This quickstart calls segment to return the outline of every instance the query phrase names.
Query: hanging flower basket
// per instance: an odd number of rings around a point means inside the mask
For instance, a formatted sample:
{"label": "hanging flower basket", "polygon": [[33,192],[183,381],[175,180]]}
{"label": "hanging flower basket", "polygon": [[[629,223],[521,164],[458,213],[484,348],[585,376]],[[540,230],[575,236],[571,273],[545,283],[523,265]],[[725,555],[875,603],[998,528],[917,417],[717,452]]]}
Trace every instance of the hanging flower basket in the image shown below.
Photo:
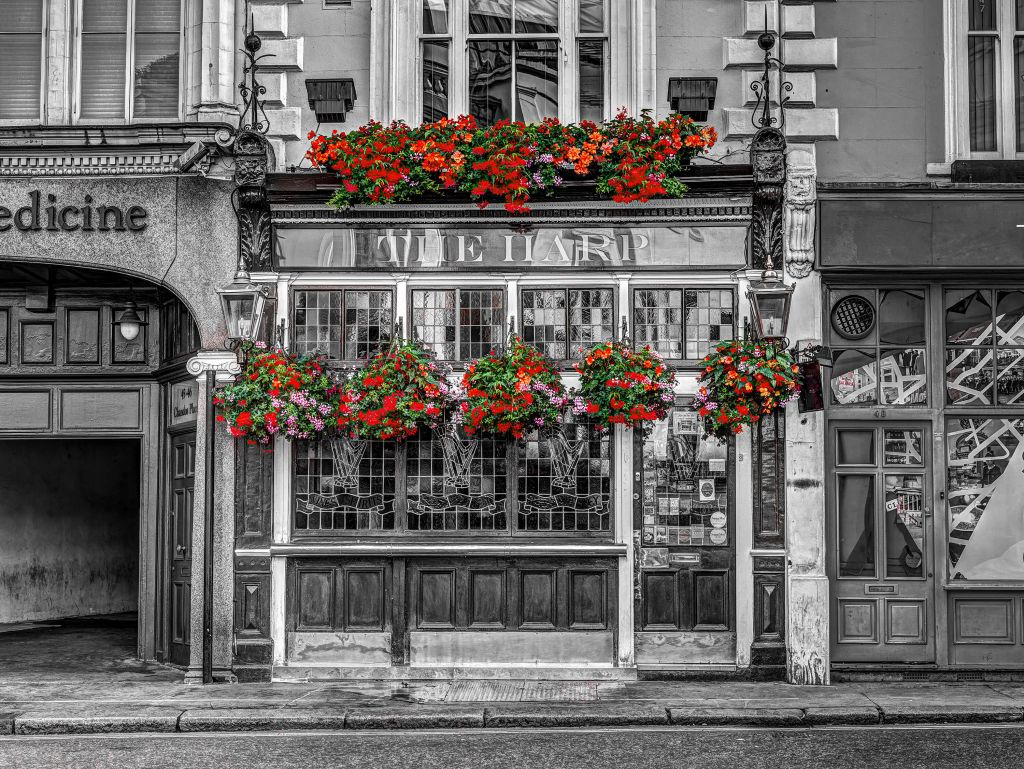
{"label": "hanging flower basket", "polygon": [[504,355],[493,351],[487,356],[470,364],[461,382],[467,396],[460,407],[462,424],[467,435],[482,433],[511,438],[522,438],[529,430],[551,428],[562,423],[564,411],[569,399],[559,374],[553,362],[536,349],[513,335]]}
{"label": "hanging flower basket", "polygon": [[213,402],[218,408],[217,422],[225,423],[232,436],[246,438],[250,443],[269,444],[275,435],[280,434],[293,439],[309,439],[333,432],[336,420],[335,416],[339,385],[329,374],[319,358],[294,356],[278,349],[268,349],[264,343],[244,343],[243,350],[245,362],[243,370],[235,382],[215,389]]}
{"label": "hanging flower basket", "polygon": [[603,430],[618,423],[630,428],[642,426],[665,419],[674,400],[673,390],[675,375],[664,363],[660,356],[648,347],[635,351],[629,345],[622,342],[607,342],[593,346],[575,367],[580,376],[580,391],[573,401],[573,412],[579,416],[585,416]]}
{"label": "hanging flower basket", "polygon": [[434,428],[443,424],[445,415],[456,399],[457,389],[448,382],[446,372],[418,342],[393,339],[387,347],[376,354],[366,365],[343,384],[339,396],[337,425],[352,437],[400,441],[415,435],[423,428]]}
{"label": "hanging flower basket", "polygon": [[800,389],[799,369],[789,352],[772,344],[745,340],[722,341],[703,360],[704,369],[699,379],[699,387],[694,404],[706,432],[721,439],[742,431],[745,425],[752,425],[798,396]]}
{"label": "hanging flower basket", "polygon": [[625,204],[660,197],[682,197],[687,187],[677,176],[691,158],[710,149],[718,139],[714,128],[695,124],[691,118],[676,114],[656,122],[646,110],[637,119],[620,112],[614,119],[599,125],[588,120],[569,125],[550,118],[536,125],[505,121],[483,128],[469,115],[412,127],[398,120],[386,126],[373,121],[353,131],[322,136],[311,132],[307,156],[315,166],[338,173],[341,184],[329,202],[334,207],[405,202],[440,192],[466,193],[482,207],[499,200],[509,212],[527,212],[530,199],[551,193],[571,178],[595,178],[599,194]]}

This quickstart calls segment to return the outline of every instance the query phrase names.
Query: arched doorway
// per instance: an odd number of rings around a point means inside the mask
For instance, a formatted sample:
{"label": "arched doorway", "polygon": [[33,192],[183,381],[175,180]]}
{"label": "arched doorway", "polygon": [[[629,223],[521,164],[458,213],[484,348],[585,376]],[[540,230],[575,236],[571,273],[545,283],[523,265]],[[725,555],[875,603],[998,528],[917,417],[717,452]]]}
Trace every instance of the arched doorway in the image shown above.
{"label": "arched doorway", "polygon": [[[0,260],[0,484],[0,623],[73,628],[77,632],[41,634],[35,653],[50,654],[58,664],[98,664],[105,643],[111,655],[188,664],[191,520],[196,438],[197,387],[184,364],[199,347],[199,331],[190,310],[173,293],[151,281],[104,270]],[[134,306],[142,323],[136,330],[122,326],[124,310]],[[67,646],[84,643],[97,654]],[[0,645],[14,637],[4,633]]]}

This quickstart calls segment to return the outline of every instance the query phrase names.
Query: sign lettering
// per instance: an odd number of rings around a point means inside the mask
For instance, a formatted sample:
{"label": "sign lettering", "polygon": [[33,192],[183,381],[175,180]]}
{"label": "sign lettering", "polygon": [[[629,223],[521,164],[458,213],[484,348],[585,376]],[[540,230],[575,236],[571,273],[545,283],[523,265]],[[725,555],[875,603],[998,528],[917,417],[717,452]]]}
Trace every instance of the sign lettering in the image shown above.
{"label": "sign lettering", "polygon": [[125,231],[138,232],[146,230],[148,211],[140,206],[132,206],[126,209],[112,205],[95,204],[91,195],[86,194],[81,205],[60,205],[55,194],[47,193],[44,201],[40,190],[34,190],[29,193],[29,203],[16,209],[0,206],[0,232],[15,229],[22,232],[55,231],[69,232],[73,231],[92,232]]}

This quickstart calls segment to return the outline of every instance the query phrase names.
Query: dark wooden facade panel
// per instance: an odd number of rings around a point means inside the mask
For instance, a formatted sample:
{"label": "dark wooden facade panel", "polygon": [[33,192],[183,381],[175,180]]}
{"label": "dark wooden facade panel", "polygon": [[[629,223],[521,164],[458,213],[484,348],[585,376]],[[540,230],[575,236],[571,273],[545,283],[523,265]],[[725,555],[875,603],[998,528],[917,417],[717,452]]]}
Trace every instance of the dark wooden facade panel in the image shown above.
{"label": "dark wooden facade panel", "polygon": [[649,569],[641,572],[642,588],[639,629],[645,631],[730,631],[734,629],[734,611],[731,582],[731,568],[724,567],[711,569]]}
{"label": "dark wooden facade panel", "polygon": [[753,494],[754,514],[753,541],[755,548],[785,548],[785,412],[777,411],[754,425],[752,437]]}
{"label": "dark wooden facade panel", "polygon": [[328,570],[299,569],[297,576],[297,603],[298,609],[297,630],[333,629],[334,625],[334,609],[333,572]]}
{"label": "dark wooden facade panel", "polygon": [[692,604],[694,611],[694,630],[729,630],[729,571],[694,572]]}
{"label": "dark wooden facade panel", "polygon": [[342,570],[343,588],[342,592],[345,610],[345,627],[355,630],[382,630],[385,622],[385,573],[383,568],[351,568]]}
{"label": "dark wooden facade panel", "polygon": [[288,565],[287,594],[288,629],[294,631],[374,632],[391,630],[392,565],[384,559],[363,558],[343,559],[317,558],[293,561]]}
{"label": "dark wooden facade panel", "polygon": [[676,630],[681,626],[680,609],[680,571],[644,571],[643,576],[644,593],[642,627],[646,630],[655,630],[659,629]]}
{"label": "dark wooden facade panel", "polygon": [[469,569],[467,575],[470,594],[469,606],[470,614],[467,625],[476,629],[498,629],[506,627],[506,573],[502,570],[481,570]]}
{"label": "dark wooden facade panel", "polygon": [[570,588],[568,592],[569,602],[569,628],[574,629],[605,629],[608,623],[607,610],[607,571],[598,571],[569,570]]}
{"label": "dark wooden facade panel", "polygon": [[418,571],[418,589],[416,593],[417,629],[451,629],[455,627],[456,612],[455,569],[435,570],[431,568]]}
{"label": "dark wooden facade panel", "polygon": [[532,629],[554,629],[557,622],[556,610],[557,574],[555,570],[524,570],[519,572],[519,600],[521,627]]}
{"label": "dark wooden facade panel", "polygon": [[274,452],[266,446],[249,444],[240,439],[236,442],[235,459],[235,519],[236,547],[240,549],[266,547],[270,544],[272,533],[273,474]]}

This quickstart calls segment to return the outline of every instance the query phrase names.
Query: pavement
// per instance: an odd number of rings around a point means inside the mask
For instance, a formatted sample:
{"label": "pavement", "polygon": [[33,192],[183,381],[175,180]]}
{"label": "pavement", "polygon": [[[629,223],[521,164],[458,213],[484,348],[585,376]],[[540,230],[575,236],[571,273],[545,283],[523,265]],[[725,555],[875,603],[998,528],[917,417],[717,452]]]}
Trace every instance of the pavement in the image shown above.
{"label": "pavement", "polygon": [[853,682],[824,687],[794,686],[778,682],[721,681],[590,681],[472,680],[308,682],[185,685],[181,670],[134,659],[134,632],[131,626],[112,621],[93,625],[71,622],[0,632],[0,734],[33,735],[125,733],[323,730],[565,728],[702,726],[797,727],[915,724],[1024,724],[1024,682]]}

